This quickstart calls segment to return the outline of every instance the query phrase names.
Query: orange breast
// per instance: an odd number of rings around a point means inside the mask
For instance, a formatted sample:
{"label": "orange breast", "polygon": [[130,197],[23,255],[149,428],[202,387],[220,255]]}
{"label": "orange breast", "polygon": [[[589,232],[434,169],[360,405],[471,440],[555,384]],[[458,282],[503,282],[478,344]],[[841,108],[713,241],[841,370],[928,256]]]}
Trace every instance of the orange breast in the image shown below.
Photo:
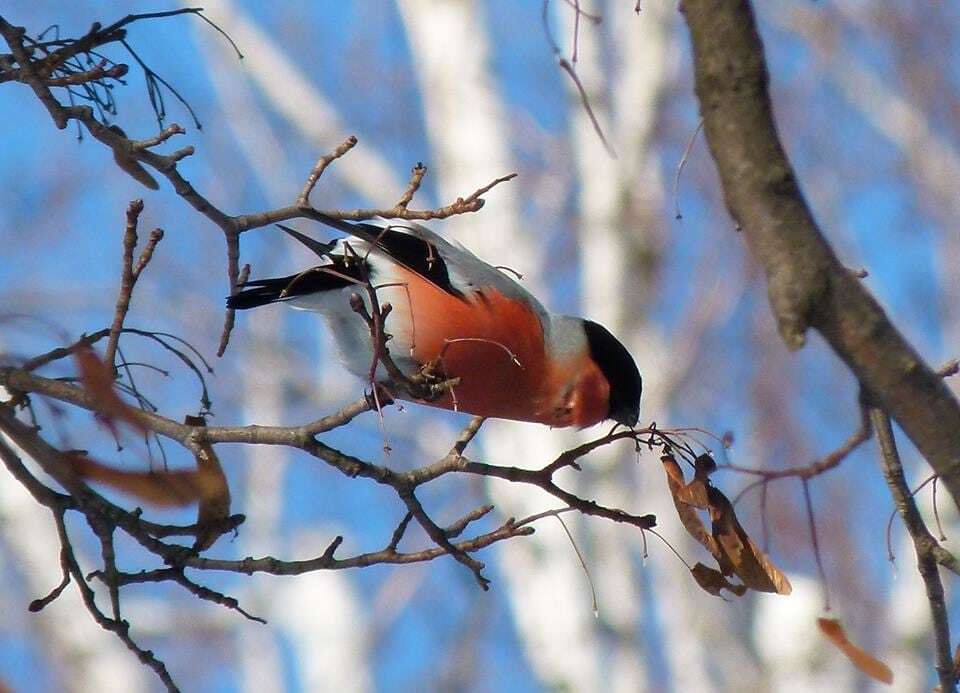
{"label": "orange breast", "polygon": [[[548,362],[543,327],[537,314],[526,304],[508,297],[493,289],[485,288],[481,294],[460,299],[401,269],[409,294],[410,332],[401,336],[412,345],[413,358],[424,365],[439,358],[444,373],[449,377],[458,377],[462,380],[447,396],[428,404],[484,416],[538,422],[554,426],[588,426],[601,420],[606,415],[608,388],[605,379],[586,354],[563,364]],[[395,308],[408,300],[405,295],[395,303]],[[388,317],[387,331],[395,330]]]}

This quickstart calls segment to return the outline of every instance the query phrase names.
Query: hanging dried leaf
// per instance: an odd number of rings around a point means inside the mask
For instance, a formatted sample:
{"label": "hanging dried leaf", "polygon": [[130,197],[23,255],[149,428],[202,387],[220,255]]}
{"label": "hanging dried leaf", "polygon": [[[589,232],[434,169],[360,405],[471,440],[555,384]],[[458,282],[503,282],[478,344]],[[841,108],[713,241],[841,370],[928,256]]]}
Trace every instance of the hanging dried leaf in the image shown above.
{"label": "hanging dried leaf", "polygon": [[[194,548],[198,550],[203,550],[210,547],[222,533],[216,526],[223,520],[229,517],[231,497],[227,480],[213,446],[203,442],[196,453],[197,469],[198,473],[203,474],[205,479],[198,505],[197,523],[199,527]],[[207,422],[201,417],[186,416],[184,422],[187,426],[205,426]]]}
{"label": "hanging dried leaf", "polygon": [[695,466],[695,479],[706,481],[713,472],[718,468],[711,454],[705,453],[697,457],[694,464]]}
{"label": "hanging dried leaf", "polygon": [[668,483],[672,489],[675,484],[677,488],[684,486],[686,482],[682,469],[676,461],[675,457],[670,453],[666,453],[660,457],[667,475]]}
{"label": "hanging dried leaf", "polygon": [[64,458],[78,476],[86,480],[102,483],[123,492],[134,496],[141,501],[160,507],[176,507],[189,505],[214,492],[218,486],[216,475],[207,470],[199,469],[195,471],[184,470],[160,472],[136,472],[117,469],[77,454],[65,454]]}
{"label": "hanging dried leaf", "polygon": [[720,571],[709,567],[701,563],[697,563],[691,570],[692,575],[700,587],[711,594],[722,597],[721,590],[725,589],[738,596],[742,596],[748,589],[745,585],[737,585],[729,582]]}
{"label": "hanging dried leaf", "polygon": [[677,500],[691,506],[702,509],[707,509],[709,505],[706,485],[700,480],[694,479],[693,481],[679,489],[676,495]]}
{"label": "hanging dried leaf", "polygon": [[715,540],[707,530],[696,509],[693,504],[681,499],[680,495],[686,487],[683,471],[671,453],[660,457],[666,473],[668,486],[680,519],[687,532],[716,557],[722,554]]}
{"label": "hanging dried leaf", "polygon": [[122,400],[114,386],[113,370],[108,364],[104,363],[90,346],[80,346],[74,355],[80,374],[81,382],[85,391],[93,400],[97,412],[113,433],[117,436],[117,421],[123,421],[142,433],[146,433],[146,429],[139,420],[134,409]]}
{"label": "hanging dried leaf", "polygon": [[694,479],[680,490],[677,495],[678,499],[698,508],[705,509],[709,508],[708,489],[710,485],[709,477],[712,472],[716,470],[716,464],[710,454],[702,454],[695,461],[695,470]]}
{"label": "hanging dried leaf", "polygon": [[887,684],[893,684],[893,674],[890,668],[882,662],[851,642],[848,638],[838,619],[818,618],[818,625],[822,633],[861,671],[872,678]]}
{"label": "hanging dried leaf", "polygon": [[699,479],[695,478],[688,483],[683,484],[677,491],[676,496],[676,500],[701,509],[706,509],[709,507],[707,497],[706,488],[704,482]]}
{"label": "hanging dried leaf", "polygon": [[728,566],[738,576],[747,587],[760,591],[776,593],[786,595],[792,593],[792,586],[787,578],[753,542],[740,524],[734,512],[733,506],[723,493],[713,487],[708,488],[711,517],[713,521],[712,533],[713,537],[719,545],[726,560],[717,559],[725,573]]}

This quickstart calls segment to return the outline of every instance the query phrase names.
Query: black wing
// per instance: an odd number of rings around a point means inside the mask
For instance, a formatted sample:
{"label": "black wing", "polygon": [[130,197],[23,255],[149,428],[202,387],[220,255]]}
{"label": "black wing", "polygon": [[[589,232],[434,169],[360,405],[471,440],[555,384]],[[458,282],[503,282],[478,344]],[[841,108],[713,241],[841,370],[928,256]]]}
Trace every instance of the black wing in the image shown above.
{"label": "black wing", "polygon": [[[358,248],[354,257],[331,253],[336,243],[321,243],[289,228],[279,225],[282,229],[328,262],[295,275],[250,281],[243,284],[244,290],[227,298],[227,307],[235,309],[248,309],[300,296],[341,289],[351,285],[362,284],[365,277],[376,280],[376,268],[362,258],[364,252]],[[374,245],[400,265],[421,276],[444,291],[462,299],[464,294],[451,284],[447,265],[431,243],[421,237],[400,230],[361,223],[351,223],[317,214],[315,218],[323,223]]]}
{"label": "black wing", "polygon": [[396,228],[382,227],[364,223],[353,223],[317,214],[314,219],[343,232],[362,239],[374,245],[405,268],[423,277],[446,292],[459,298],[464,298],[463,293],[454,287],[451,283],[447,266],[434,245],[417,235],[397,229],[405,228],[400,225]]}

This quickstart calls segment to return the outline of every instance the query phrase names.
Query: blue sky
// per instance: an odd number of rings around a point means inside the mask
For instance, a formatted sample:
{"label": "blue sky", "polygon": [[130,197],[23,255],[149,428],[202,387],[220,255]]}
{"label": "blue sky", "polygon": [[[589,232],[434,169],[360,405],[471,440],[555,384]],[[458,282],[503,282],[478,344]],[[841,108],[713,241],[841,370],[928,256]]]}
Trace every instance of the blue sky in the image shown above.
{"label": "blue sky", "polygon": [[[167,188],[150,193],[116,170],[107,151],[91,138],[79,144],[72,129],[59,133],[25,85],[0,84],[0,111],[7,126],[0,136],[0,171],[7,182],[0,194],[0,313],[40,312],[57,330],[21,320],[4,324],[3,348],[25,355],[106,325],[112,313],[124,207],[131,198],[145,197],[141,231],[160,225],[168,232],[135,297],[129,324],[183,333],[213,359],[226,287],[220,233]],[[817,336],[798,354],[788,355],[773,334],[762,282],[721,207],[706,146],[699,141],[680,185],[684,221],[673,220],[672,204],[657,221],[670,240],[651,310],[666,332],[678,330],[677,315],[698,299],[691,273],[724,266],[744,289],[730,318],[703,335],[707,345],[695,374],[663,418],[747,438],[777,413],[809,435],[773,440],[761,460],[745,460],[736,446],[731,453],[739,464],[798,464],[837,446],[856,427],[855,384]],[[898,152],[845,103],[827,81],[811,78],[812,54],[802,40],[764,22],[780,128],[815,211],[844,260],[871,273],[865,281],[924,355],[935,365],[957,354],[957,345],[946,344],[936,306],[950,294],[937,284],[936,257],[939,235],[950,232],[922,210]],[[419,95],[399,17],[391,1],[363,3],[243,4],[340,110],[341,119],[404,178],[412,163],[431,160]],[[483,631],[478,655],[498,690],[534,690],[537,682],[523,657],[502,590],[479,596],[470,576],[450,560],[430,565],[422,588],[379,642],[374,673],[381,688],[415,689],[430,681],[437,663],[432,657],[469,625]],[[272,205],[223,123],[238,114],[222,113],[193,40],[195,19],[177,17],[131,26],[129,40],[144,60],[189,99],[205,127],[197,133],[181,106],[168,96],[169,120],[188,126],[198,153],[181,165],[185,176],[229,212],[253,211]],[[498,84],[515,118],[528,118],[553,146],[562,148],[568,123],[567,93],[542,33],[539,4],[497,0],[484,6]],[[384,489],[340,476],[292,454],[285,478],[284,541],[296,530],[320,525],[346,527],[356,548],[379,548],[403,512]],[[833,528],[843,524],[857,542],[864,580],[880,599],[891,583],[882,536],[890,505],[869,444],[812,491],[821,510],[828,578],[844,573],[845,547],[828,541]],[[696,117],[683,33],[677,83],[671,88],[658,131],[663,179],[670,182]],[[94,19],[108,22],[125,11],[120,4],[38,2],[14,7],[6,19],[35,31],[57,21],[64,36],[82,33]],[[216,363],[211,383],[217,423],[236,422],[243,413],[238,390],[249,317],[243,315],[228,357]],[[43,654],[29,631],[0,633],[0,675],[20,690],[43,679]],[[576,302],[576,273],[559,262],[575,236],[563,209],[557,211],[547,235],[555,265],[552,299],[566,309]],[[131,136],[144,137],[156,131],[140,73],[133,67],[126,87],[116,89],[121,123]],[[301,313],[277,311],[282,337],[296,362],[310,368],[321,355],[316,324]],[[198,390],[190,375],[176,370],[174,379],[139,373],[140,383],[170,412],[196,410]],[[291,256],[272,233],[255,232],[243,237],[243,254],[260,275],[290,271]],[[267,108],[269,123],[298,182],[318,154],[275,111]],[[389,430],[397,466],[413,465],[420,450],[417,429],[437,414],[419,411]],[[371,420],[359,428],[332,434],[331,443],[376,458],[384,439]],[[813,573],[808,544],[776,544],[775,554],[788,570]],[[337,179],[335,168],[317,192],[340,207],[366,204]],[[790,389],[781,412],[757,411],[753,397],[763,384]],[[395,568],[373,568],[352,574],[363,598],[372,598]],[[438,508],[479,494],[452,481],[424,494]],[[855,55],[879,69],[890,69],[890,58],[875,41],[854,36]],[[522,179],[544,165],[533,144],[514,141]],[[310,402],[291,390],[284,408],[292,422],[316,418]],[[203,671],[208,684],[225,691],[238,689],[227,663]],[[223,452],[236,496],[240,498],[246,464],[233,449]],[[141,342],[124,342],[130,359],[149,359],[168,369],[176,365]],[[770,495],[795,505],[799,483],[786,482]],[[101,455],[113,455],[107,436],[81,442]],[[65,420],[74,439],[91,421],[81,413]],[[209,576],[211,584],[234,589],[245,578]],[[418,198],[425,204],[437,202],[430,176]],[[222,555],[240,555],[243,543],[217,545]],[[298,686],[289,650],[285,650],[290,690]],[[120,458],[135,465],[143,453],[131,446]],[[725,473],[719,480],[730,490],[746,481]],[[497,561],[488,551],[489,576],[498,582]],[[907,464],[917,466],[916,454],[904,439]],[[176,596],[185,608],[216,609]],[[797,513],[786,512],[780,519],[789,531]],[[163,656],[171,642],[147,643]],[[175,464],[189,461],[169,446]],[[350,132],[331,134],[331,148]],[[843,182],[842,189],[831,189],[829,175]],[[137,9],[170,9],[153,2]],[[745,500],[750,523],[758,518]],[[652,655],[650,669],[665,667]],[[902,556],[901,571],[913,562]]]}

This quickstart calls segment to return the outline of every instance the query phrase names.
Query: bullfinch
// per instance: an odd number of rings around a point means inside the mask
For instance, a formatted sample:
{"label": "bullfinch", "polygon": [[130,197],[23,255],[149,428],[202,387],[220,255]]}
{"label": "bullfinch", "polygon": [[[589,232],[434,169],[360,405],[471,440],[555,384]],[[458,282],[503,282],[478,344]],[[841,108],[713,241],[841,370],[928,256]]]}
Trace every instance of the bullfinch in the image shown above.
{"label": "bullfinch", "polygon": [[[328,323],[347,369],[360,377],[369,378],[374,351],[369,329],[351,306],[351,295],[366,297],[365,282],[376,288],[377,301],[393,305],[383,329],[392,336],[388,345],[395,364],[410,374],[430,363],[439,363],[445,376],[460,381],[439,399],[424,404],[490,417],[542,423],[554,427],[586,427],[609,419],[631,427],[638,421],[642,382],[636,363],[624,345],[603,326],[583,318],[552,314],[511,276],[485,262],[458,243],[448,241],[419,224],[407,222],[385,224],[351,223],[320,215],[316,219],[351,236],[325,245],[290,229],[284,229],[323,257],[322,264],[295,275],[246,282],[244,290],[228,298],[228,307],[242,310],[277,302],[322,314]],[[389,379],[381,365],[377,379]]]}

